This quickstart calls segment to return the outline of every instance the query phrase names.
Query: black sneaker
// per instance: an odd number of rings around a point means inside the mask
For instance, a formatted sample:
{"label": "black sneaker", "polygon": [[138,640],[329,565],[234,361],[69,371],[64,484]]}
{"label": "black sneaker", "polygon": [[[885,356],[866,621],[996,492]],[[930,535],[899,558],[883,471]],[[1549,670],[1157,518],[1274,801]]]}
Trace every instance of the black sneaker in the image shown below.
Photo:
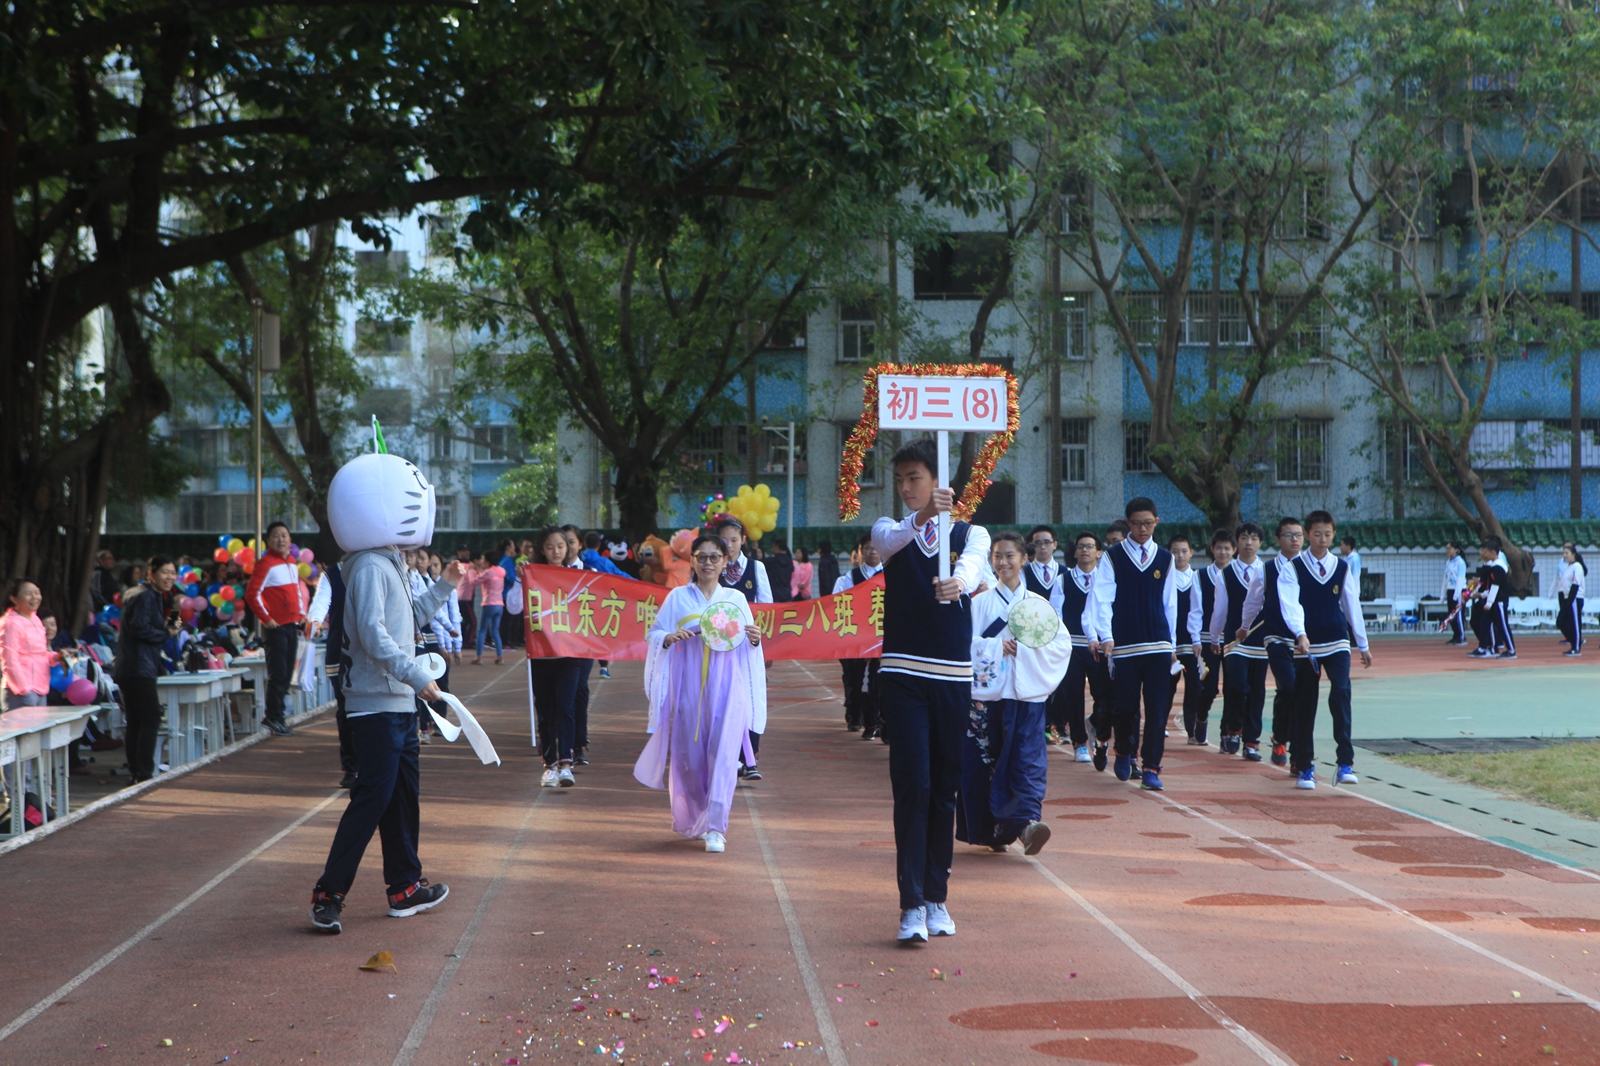
{"label": "black sneaker", "polygon": [[358,777],[356,773],[352,772],[348,772],[341,777],[338,788],[343,789],[351,789],[356,782]]}
{"label": "black sneaker", "polygon": [[1106,743],[1094,743],[1092,758],[1094,768],[1098,771],[1102,771],[1106,768],[1108,756]]}
{"label": "black sneaker", "polygon": [[341,914],[344,903],[344,894],[331,893],[317,887],[313,893],[312,906],[310,917],[315,928],[332,935],[337,935],[342,931]]}
{"label": "black sneaker", "polygon": [[756,766],[751,766],[746,769],[744,776],[746,780],[753,781],[758,781],[762,779],[762,774]]}
{"label": "black sneaker", "polygon": [[575,752],[571,763],[576,766],[586,766],[590,765],[589,761],[582,752]]}
{"label": "black sneaker", "polygon": [[282,718],[263,718],[262,725],[267,731],[276,736],[291,736],[295,735],[293,731]]}
{"label": "black sneaker", "polygon": [[434,907],[445,899],[449,893],[448,886],[443,884],[431,885],[425,878],[420,880],[402,892],[388,894],[389,907],[388,916],[395,917],[407,917]]}

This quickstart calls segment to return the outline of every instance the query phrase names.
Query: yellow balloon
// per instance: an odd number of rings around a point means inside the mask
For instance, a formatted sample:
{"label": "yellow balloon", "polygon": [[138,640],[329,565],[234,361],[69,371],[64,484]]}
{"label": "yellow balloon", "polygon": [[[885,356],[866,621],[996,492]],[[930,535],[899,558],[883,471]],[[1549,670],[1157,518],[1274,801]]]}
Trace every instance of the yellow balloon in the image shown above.
{"label": "yellow balloon", "polygon": [[208,599],[212,606],[219,609],[224,601],[220,594],[221,593],[213,593]]}
{"label": "yellow balloon", "polygon": [[770,488],[764,483],[759,483],[754,488],[754,495],[762,500],[770,497]]}
{"label": "yellow balloon", "polygon": [[242,550],[245,546],[244,542],[238,538],[231,538],[226,546],[231,554],[236,554]]}
{"label": "yellow balloon", "polygon": [[297,568],[300,576],[302,579],[311,577],[311,565],[304,563],[300,563]]}

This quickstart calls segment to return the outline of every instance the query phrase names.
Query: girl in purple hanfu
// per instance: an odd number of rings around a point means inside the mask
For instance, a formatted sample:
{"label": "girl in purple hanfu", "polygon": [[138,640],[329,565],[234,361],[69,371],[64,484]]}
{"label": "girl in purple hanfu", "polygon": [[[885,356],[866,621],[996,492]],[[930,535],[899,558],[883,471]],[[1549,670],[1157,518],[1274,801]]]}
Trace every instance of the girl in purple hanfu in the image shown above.
{"label": "girl in purple hanfu", "polygon": [[[633,775],[645,786],[669,791],[674,830],[686,838],[705,840],[706,852],[723,853],[741,750],[748,742],[749,731],[764,732],[766,715],[766,675],[760,649],[761,635],[743,594],[718,582],[727,560],[723,541],[709,534],[695,539],[690,550],[694,581],[667,594],[650,632],[644,682],[649,699],[649,741],[636,764]],[[711,603],[728,603],[730,617],[724,637],[739,640],[730,650],[714,650],[700,638],[701,617]]]}

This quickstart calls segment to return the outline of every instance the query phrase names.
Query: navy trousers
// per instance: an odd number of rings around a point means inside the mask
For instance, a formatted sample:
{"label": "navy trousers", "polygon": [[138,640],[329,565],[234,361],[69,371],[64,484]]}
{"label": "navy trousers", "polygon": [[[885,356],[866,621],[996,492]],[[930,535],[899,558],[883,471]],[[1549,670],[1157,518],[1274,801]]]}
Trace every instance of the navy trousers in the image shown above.
{"label": "navy trousers", "polygon": [[893,672],[880,673],[881,702],[890,744],[889,768],[894,807],[897,874],[901,910],[946,901],[953,851],[955,812],[962,771],[962,746],[971,698],[970,681],[935,680]]}
{"label": "navy trousers", "polygon": [[[1319,700],[1320,674],[1308,659],[1295,659],[1294,729],[1291,742],[1291,765],[1296,772],[1314,766],[1314,725]],[[1317,661],[1321,674],[1326,674],[1330,685],[1328,700],[1336,746],[1337,765],[1354,766],[1354,756],[1351,734],[1352,725],[1350,672],[1351,666],[1351,652],[1345,651],[1319,657]]]}
{"label": "navy trousers", "polygon": [[1074,748],[1088,745],[1088,728],[1085,717],[1085,684],[1087,684],[1093,709],[1088,722],[1093,725],[1097,741],[1104,743],[1110,739],[1112,732],[1112,708],[1115,700],[1114,691],[1104,658],[1093,658],[1087,647],[1075,645],[1065,678],[1053,698],[1062,700],[1062,718],[1055,723],[1059,732],[1064,728],[1069,733]]}
{"label": "navy trousers", "polygon": [[389,893],[404,891],[422,876],[417,847],[419,816],[419,746],[413,713],[379,713],[348,718],[356,759],[358,776],[331,845],[327,863],[317,887],[329,892],[348,894],[364,853],[375,830],[379,834],[382,846],[385,884]]}
{"label": "navy trousers", "polygon": [[576,732],[575,708],[581,673],[581,664],[588,661],[570,658],[529,659],[540,750],[546,767],[572,759]]}
{"label": "navy trousers", "polygon": [[1047,781],[1047,745],[1044,737],[1046,702],[1025,703],[1014,700],[973,703],[963,747],[961,802],[957,810],[956,838],[975,845],[1006,845],[1016,840],[1029,823],[1040,820]]}
{"label": "navy trousers", "polygon": [[[1141,769],[1160,772],[1164,753],[1164,732],[1171,707],[1172,691],[1170,670],[1171,653],[1163,652],[1120,657],[1114,660],[1113,671],[1117,703],[1114,724],[1114,750],[1117,755],[1139,755]],[[1143,712],[1142,746],[1140,714],[1142,704]]]}
{"label": "navy trousers", "polygon": [[1238,655],[1223,655],[1224,691],[1223,734],[1242,734],[1245,743],[1251,745],[1259,744],[1265,696],[1265,679],[1268,669],[1268,660]]}
{"label": "navy trousers", "polygon": [[1271,728],[1271,739],[1274,744],[1287,744],[1293,734],[1295,715],[1295,693],[1299,661],[1294,658],[1294,645],[1274,642],[1267,645],[1269,667],[1275,683]]}
{"label": "navy trousers", "polygon": [[588,715],[590,700],[590,692],[589,683],[595,660],[591,659],[576,660],[580,663],[579,680],[574,701],[574,750],[584,750],[589,746],[588,731]]}
{"label": "navy trousers", "polygon": [[300,627],[296,624],[282,624],[264,631],[263,640],[267,670],[267,687],[265,717],[270,720],[281,721],[285,716],[287,698],[292,680],[300,639]]}

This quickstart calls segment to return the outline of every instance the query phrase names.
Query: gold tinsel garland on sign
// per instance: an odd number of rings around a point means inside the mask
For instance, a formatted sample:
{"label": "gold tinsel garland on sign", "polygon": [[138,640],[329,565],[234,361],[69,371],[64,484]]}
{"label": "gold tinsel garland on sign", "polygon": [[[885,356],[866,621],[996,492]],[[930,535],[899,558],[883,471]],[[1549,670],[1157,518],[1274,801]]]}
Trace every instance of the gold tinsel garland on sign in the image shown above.
{"label": "gold tinsel garland on sign", "polygon": [[977,453],[965,488],[952,513],[957,520],[969,520],[990,484],[989,477],[1013,441],[1020,424],[1020,410],[1016,380],[1010,372],[994,364],[944,364],[922,363],[906,365],[880,363],[869,368],[864,375],[863,414],[844,445],[838,487],[841,520],[853,520],[860,512],[860,479],[867,451],[874,445],[878,432],[878,378],[880,374],[923,376],[969,377],[1000,377],[1006,380],[1007,406],[1006,430],[988,437]]}

